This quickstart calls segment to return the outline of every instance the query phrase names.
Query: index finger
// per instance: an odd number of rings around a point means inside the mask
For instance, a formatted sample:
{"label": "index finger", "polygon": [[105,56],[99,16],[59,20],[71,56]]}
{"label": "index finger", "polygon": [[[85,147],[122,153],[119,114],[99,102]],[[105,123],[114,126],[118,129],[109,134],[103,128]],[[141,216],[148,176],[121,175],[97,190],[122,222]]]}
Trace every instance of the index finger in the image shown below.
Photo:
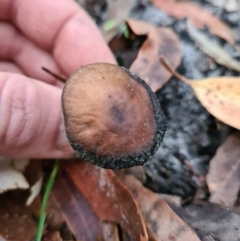
{"label": "index finger", "polygon": [[102,37],[100,32],[97,27],[84,10],[79,7],[74,1],[68,0],[49,1],[47,0],[34,0],[30,1],[26,0],[0,0],[0,19],[12,21],[26,36],[37,44],[37,45],[53,54],[57,62],[67,75],[69,74],[78,68],[82,65],[94,62],[115,62],[113,57]]}

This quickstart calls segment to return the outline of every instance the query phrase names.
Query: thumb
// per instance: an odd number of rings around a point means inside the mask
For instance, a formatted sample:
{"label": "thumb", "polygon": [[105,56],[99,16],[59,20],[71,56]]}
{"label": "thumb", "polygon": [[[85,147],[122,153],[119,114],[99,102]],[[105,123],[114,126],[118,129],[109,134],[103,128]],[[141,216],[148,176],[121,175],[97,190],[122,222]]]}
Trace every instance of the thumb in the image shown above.
{"label": "thumb", "polygon": [[50,158],[66,157],[72,155],[74,153],[67,140],[65,133],[62,115],[61,102],[61,89],[33,79],[18,74],[6,73],[0,72],[0,155],[4,156],[19,157],[44,158]]}

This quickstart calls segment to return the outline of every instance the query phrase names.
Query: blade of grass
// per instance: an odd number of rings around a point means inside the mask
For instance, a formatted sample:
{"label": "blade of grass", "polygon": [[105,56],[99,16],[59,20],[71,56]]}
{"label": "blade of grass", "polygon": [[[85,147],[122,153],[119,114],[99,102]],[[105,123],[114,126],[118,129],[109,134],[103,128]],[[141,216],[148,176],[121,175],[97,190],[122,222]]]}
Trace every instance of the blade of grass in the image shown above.
{"label": "blade of grass", "polygon": [[36,237],[36,241],[41,241],[42,235],[43,230],[46,216],[46,208],[50,193],[52,188],[57,174],[59,169],[59,161],[57,160],[54,165],[51,173],[46,186],[43,196],[40,213],[38,225]]}

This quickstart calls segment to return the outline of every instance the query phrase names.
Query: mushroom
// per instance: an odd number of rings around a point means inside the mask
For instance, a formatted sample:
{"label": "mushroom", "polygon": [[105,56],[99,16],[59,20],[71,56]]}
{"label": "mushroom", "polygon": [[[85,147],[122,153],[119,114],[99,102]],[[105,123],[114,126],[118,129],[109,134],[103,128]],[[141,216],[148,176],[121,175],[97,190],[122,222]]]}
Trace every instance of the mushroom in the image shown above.
{"label": "mushroom", "polygon": [[93,164],[104,168],[115,169],[125,168],[144,164],[155,153],[162,141],[166,128],[166,121],[156,96],[149,87],[143,80],[126,69],[113,64],[103,63],[97,63],[84,66],[79,69],[70,76],[64,87],[62,95],[62,106],[67,137],[70,144],[80,157]]}

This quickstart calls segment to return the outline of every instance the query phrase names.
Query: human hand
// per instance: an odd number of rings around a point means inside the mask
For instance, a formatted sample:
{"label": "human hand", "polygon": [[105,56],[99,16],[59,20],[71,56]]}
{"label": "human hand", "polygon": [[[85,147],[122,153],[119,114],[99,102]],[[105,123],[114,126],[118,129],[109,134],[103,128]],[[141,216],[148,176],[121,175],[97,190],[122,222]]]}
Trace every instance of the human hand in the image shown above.
{"label": "human hand", "polygon": [[65,133],[62,116],[61,101],[62,84],[41,70],[41,67],[45,67],[59,75],[63,74],[68,76],[82,65],[94,62],[105,62],[114,63],[115,61],[110,51],[104,41],[99,31],[93,22],[85,12],[71,0],[60,0],[56,1],[40,0],[0,0],[0,156],[23,157],[35,157],[39,158],[50,157],[66,157],[72,155],[73,151],[68,142]]}

